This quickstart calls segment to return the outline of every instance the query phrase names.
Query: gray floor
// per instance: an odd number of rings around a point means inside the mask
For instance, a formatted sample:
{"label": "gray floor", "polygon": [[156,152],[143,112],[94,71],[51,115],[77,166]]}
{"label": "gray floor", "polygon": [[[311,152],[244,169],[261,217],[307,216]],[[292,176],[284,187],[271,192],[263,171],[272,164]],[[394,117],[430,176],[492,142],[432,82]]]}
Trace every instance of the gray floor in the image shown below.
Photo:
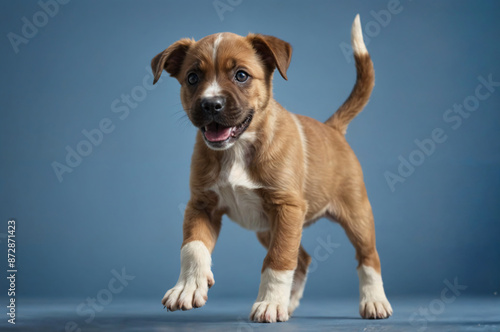
{"label": "gray floor", "polygon": [[247,318],[251,305],[251,301],[231,300],[210,300],[205,307],[185,312],[168,312],[153,300],[130,301],[118,303],[114,301],[97,312],[92,322],[85,322],[89,315],[80,316],[75,312],[80,301],[66,301],[47,303],[40,301],[18,301],[17,310],[16,325],[7,324],[4,317],[0,323],[1,330],[29,331],[78,331],[76,325],[82,331],[237,331],[248,332],[256,330],[279,331],[432,331],[500,331],[500,296],[492,296],[488,298],[470,298],[460,297],[451,303],[445,303],[438,298],[409,298],[391,299],[395,312],[392,318],[384,320],[361,320],[357,313],[357,303],[354,299],[344,300],[304,300],[294,316],[287,323],[263,324],[250,323]]}

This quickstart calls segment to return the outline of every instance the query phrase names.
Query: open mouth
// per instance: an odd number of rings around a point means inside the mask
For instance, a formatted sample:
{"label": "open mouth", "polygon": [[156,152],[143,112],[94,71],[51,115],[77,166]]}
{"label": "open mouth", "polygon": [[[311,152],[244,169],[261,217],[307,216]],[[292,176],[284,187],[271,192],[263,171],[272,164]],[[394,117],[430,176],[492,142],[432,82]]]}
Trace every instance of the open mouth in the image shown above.
{"label": "open mouth", "polygon": [[253,116],[253,114],[248,115],[244,121],[239,124],[235,126],[225,126],[214,121],[207,125],[200,128],[203,134],[206,141],[215,147],[223,147],[227,143],[237,140],[241,135],[249,126]]}

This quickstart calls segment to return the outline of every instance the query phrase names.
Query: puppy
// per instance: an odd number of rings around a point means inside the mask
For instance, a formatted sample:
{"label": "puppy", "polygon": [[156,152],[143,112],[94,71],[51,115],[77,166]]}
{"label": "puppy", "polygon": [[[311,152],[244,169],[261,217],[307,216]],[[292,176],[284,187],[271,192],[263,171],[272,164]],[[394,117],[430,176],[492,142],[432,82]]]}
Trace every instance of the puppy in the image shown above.
{"label": "puppy", "polygon": [[363,180],[362,170],[356,157],[345,139],[347,124],[366,106],[374,84],[373,65],[363,40],[359,16],[355,16],[351,36],[357,72],[357,80],[351,94],[344,103],[329,119],[322,123],[308,117],[290,113],[273,99],[272,90],[273,71],[277,68],[284,80],[291,60],[292,48],[288,43],[275,37],[251,33],[245,37],[229,33],[221,33],[208,36],[196,42],[191,39],[181,39],[153,58],[151,65],[155,84],[164,70],[177,79],[181,85],[180,95],[183,107],[194,126],[198,128],[191,167],[190,182],[191,196],[184,215],[180,276],[175,286],[166,292],[162,302],[171,312],[178,309],[187,310],[206,304],[208,289],[215,283],[211,268],[211,257],[221,226],[221,219],[224,214],[243,227],[256,232],[258,239],[267,250],[262,268],[260,285],[256,301],[251,310],[250,319],[257,322],[287,321],[297,307],[302,297],[311,258],[301,245],[302,229],[323,217],[340,223],[356,250],[360,288],[360,315],[364,318],[388,318],[392,313],[392,308],[386,297],[383,287],[379,257],[376,249],[373,217]]}

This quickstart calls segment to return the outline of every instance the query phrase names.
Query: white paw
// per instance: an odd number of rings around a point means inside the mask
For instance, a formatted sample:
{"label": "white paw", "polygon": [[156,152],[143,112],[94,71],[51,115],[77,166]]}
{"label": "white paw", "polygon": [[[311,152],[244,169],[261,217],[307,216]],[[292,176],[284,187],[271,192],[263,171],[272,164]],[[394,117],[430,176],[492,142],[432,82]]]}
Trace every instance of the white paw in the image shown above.
{"label": "white paw", "polygon": [[183,246],[181,250],[181,270],[179,278],[176,285],[171,289],[167,291],[162,300],[162,304],[170,311],[180,310],[187,310],[205,305],[208,298],[207,294],[209,288],[213,286],[215,282],[211,268],[211,257],[209,252],[205,245],[200,241],[192,241]]}
{"label": "white paw", "polygon": [[371,267],[362,265],[358,269],[358,273],[360,281],[360,304],[359,309],[361,317],[367,319],[380,319],[387,318],[392,315],[393,311],[384,291],[381,275]]}
{"label": "white paw", "polygon": [[250,318],[253,321],[266,323],[283,322],[289,319],[288,311],[286,305],[278,303],[274,303],[265,301],[254,303],[251,311]]}
{"label": "white paw", "polygon": [[279,322],[283,322],[289,319],[288,309],[294,272],[293,270],[278,271],[268,268],[266,268],[261,276],[261,282],[257,299],[252,308],[250,315],[250,320],[257,322],[264,322],[268,323]]}
{"label": "white paw", "polygon": [[360,314],[362,318],[369,319],[382,319],[387,318],[391,316],[393,312],[392,308],[388,300],[387,299],[379,301],[365,301],[360,303]]}
{"label": "white paw", "polygon": [[208,290],[214,283],[213,273],[209,271],[205,275],[195,276],[188,276],[185,278],[181,278],[173,288],[167,291],[162,300],[162,304],[170,311],[183,310],[188,310],[195,308],[202,307],[206,302],[208,298]]}

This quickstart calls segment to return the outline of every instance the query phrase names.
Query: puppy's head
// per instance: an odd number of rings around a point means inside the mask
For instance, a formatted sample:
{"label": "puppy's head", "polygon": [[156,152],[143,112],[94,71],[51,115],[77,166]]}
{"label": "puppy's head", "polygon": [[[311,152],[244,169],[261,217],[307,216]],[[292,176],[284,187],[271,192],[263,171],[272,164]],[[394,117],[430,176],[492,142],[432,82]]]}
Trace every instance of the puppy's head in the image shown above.
{"label": "puppy's head", "polygon": [[244,37],[230,33],[220,33],[205,37],[197,42],[191,39],[181,39],[154,57],[151,64],[154,75],[154,82],[156,84],[164,69],[181,83],[181,99],[183,107],[192,123],[201,130],[204,140],[211,149],[222,150],[230,148],[243,134],[257,131],[259,124],[265,115],[265,110],[272,95],[272,78],[275,67],[286,80],[286,72],[290,63],[292,50],[290,44],[272,36],[253,34]]}

